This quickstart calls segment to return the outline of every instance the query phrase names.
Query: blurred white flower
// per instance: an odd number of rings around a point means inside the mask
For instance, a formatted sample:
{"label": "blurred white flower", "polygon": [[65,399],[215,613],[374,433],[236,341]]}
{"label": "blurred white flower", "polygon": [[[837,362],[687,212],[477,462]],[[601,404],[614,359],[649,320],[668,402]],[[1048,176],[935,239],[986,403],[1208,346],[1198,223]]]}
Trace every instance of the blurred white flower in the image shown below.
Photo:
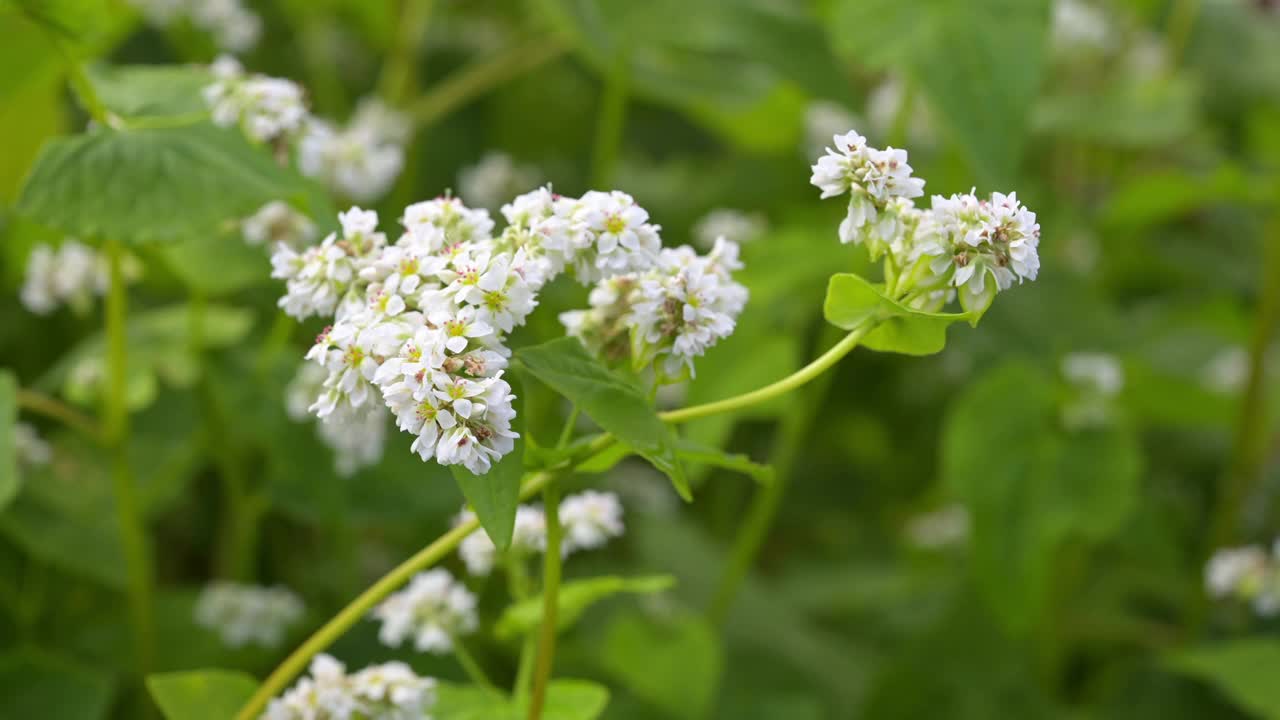
{"label": "blurred white flower", "polygon": [[1119,359],[1110,354],[1095,352],[1072,352],[1063,357],[1061,365],[1062,374],[1071,383],[1086,390],[1106,396],[1114,396],[1122,390],[1124,385],[1124,371]]}
{"label": "blurred white flower", "polygon": [[478,162],[459,171],[458,182],[458,191],[463,200],[474,206],[497,210],[510,196],[525,192],[542,181],[541,173],[533,166],[517,164],[509,155],[501,152],[487,152]]}
{"label": "blurred white flower", "polygon": [[1264,617],[1270,617],[1280,613],[1280,540],[1273,547],[1270,554],[1262,547],[1256,546],[1222,549],[1214,553],[1205,568],[1205,588],[1212,597],[1220,599],[1233,598],[1250,603],[1257,614]]}
{"label": "blurred white flower", "polygon": [[[900,114],[903,110],[903,103],[907,101],[907,86],[898,75],[889,75],[872,89],[867,98],[867,118],[874,135],[887,143],[893,133]],[[937,139],[932,118],[921,94],[917,92],[910,99],[911,104],[909,117],[904,128],[906,140],[915,145],[929,146],[935,144]]]}
{"label": "blurred white flower", "polygon": [[254,644],[266,647],[277,647],[282,643],[289,627],[302,619],[304,611],[303,603],[297,595],[283,587],[263,587],[216,580],[204,587],[198,598],[193,613],[197,624],[218,633],[224,644],[234,648]]}
{"label": "blurred white flower", "polygon": [[387,193],[404,166],[405,144],[411,132],[411,125],[405,116],[373,98],[366,98],[361,101],[347,128],[338,128],[323,120],[313,119],[308,124],[299,145],[299,166],[304,175],[322,180],[334,191],[359,202],[371,201]]}
{"label": "blurred white flower", "polygon": [[612,493],[588,490],[564,498],[559,507],[559,516],[565,531],[565,552],[600,548],[612,538],[620,537],[624,531],[622,506],[617,496]]}
{"label": "blurred white flower", "polygon": [[13,428],[13,443],[19,463],[31,467],[46,465],[52,460],[52,450],[48,443],[41,438],[34,427],[24,422],[16,422]]}
{"label": "blurred white flower", "polygon": [[1051,33],[1052,43],[1057,51],[1067,52],[1085,50],[1104,50],[1111,46],[1110,21],[1100,9],[1083,0],[1054,0]]}
{"label": "blurred white flower", "polygon": [[969,512],[963,505],[953,504],[928,512],[917,515],[910,520],[906,527],[906,534],[909,542],[915,547],[927,550],[936,550],[962,544],[969,538],[971,522]]}
{"label": "blurred white flower", "polygon": [[128,0],[129,4],[141,11],[149,24],[162,29],[183,18],[188,18],[195,27],[211,34],[219,48],[233,52],[243,52],[253,48],[261,36],[262,22],[259,16],[246,8],[240,0]]}
{"label": "blurred white flower", "polygon": [[763,235],[767,229],[767,223],[760,213],[748,213],[740,210],[721,208],[716,208],[707,213],[694,224],[693,233],[695,244],[707,250],[714,246],[717,239],[722,237],[727,240],[741,245],[751,242]]}
{"label": "blurred white flower", "polygon": [[298,248],[310,244],[314,239],[317,230],[311,220],[288,204],[281,201],[273,201],[265,205],[252,215],[242,221],[241,228],[246,243],[253,246],[267,245],[272,247],[277,243],[283,243],[293,248]]}
{"label": "blurred white flower", "polygon": [[20,298],[24,306],[33,313],[45,316],[64,304],[68,304],[78,313],[87,312],[94,297],[104,295],[110,282],[106,259],[96,251],[69,237],[56,248],[49,245],[37,245],[28,257],[23,286],[20,291]]}
{"label": "blurred white flower", "polygon": [[809,157],[820,155],[833,136],[846,132],[849,128],[861,125],[861,119],[841,104],[826,100],[817,100],[810,103],[806,108],[804,119],[805,137],[805,155]]}
{"label": "blurred white flower", "polygon": [[380,622],[379,640],[390,647],[399,647],[406,640],[411,640],[418,651],[445,654],[453,649],[454,638],[474,632],[478,625],[475,596],[443,569],[435,569],[414,576],[406,588],[388,597],[372,611],[372,617]]}
{"label": "blurred white flower", "polygon": [[225,55],[216,59],[210,68],[215,80],[201,91],[214,123],[224,127],[238,126],[250,138],[259,142],[269,142],[292,134],[301,129],[308,116],[302,88],[290,80],[257,74],[247,74],[235,58]]}
{"label": "blurred white flower", "polygon": [[264,720],[431,720],[430,710],[436,701],[436,680],[417,676],[406,663],[390,662],[367,667],[353,674],[347,674],[343,664],[327,654],[319,654],[313,659],[309,677],[304,677],[280,697],[272,700],[263,716]]}
{"label": "blurred white flower", "polygon": [[1201,372],[1201,382],[1209,390],[1216,393],[1226,395],[1239,393],[1243,389],[1248,378],[1249,366],[1249,356],[1245,348],[1238,346],[1224,348],[1215,354]]}

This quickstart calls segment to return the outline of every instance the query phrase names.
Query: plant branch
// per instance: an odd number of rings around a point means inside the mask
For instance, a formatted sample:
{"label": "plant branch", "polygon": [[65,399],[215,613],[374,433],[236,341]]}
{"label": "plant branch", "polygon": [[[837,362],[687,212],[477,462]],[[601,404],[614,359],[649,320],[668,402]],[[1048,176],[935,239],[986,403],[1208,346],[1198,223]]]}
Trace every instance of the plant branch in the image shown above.
{"label": "plant branch", "polygon": [[45,416],[60,422],[100,443],[104,440],[102,430],[94,419],[57,399],[29,389],[19,388],[17,392],[17,404],[20,409]]}
{"label": "plant branch", "polygon": [[488,677],[480,665],[467,649],[459,637],[455,636],[451,638],[455,658],[470,680],[480,688],[493,692],[498,692],[497,688]]}
{"label": "plant branch", "polygon": [[547,533],[547,544],[544,555],[543,600],[543,612],[540,626],[540,636],[534,672],[528,720],[540,720],[545,702],[547,688],[552,672],[557,631],[558,600],[562,566],[561,546],[563,532],[559,517],[559,494],[554,482],[549,482],[543,491]]}
{"label": "plant branch", "polygon": [[419,127],[429,126],[456,109],[472,101],[489,90],[538,67],[564,54],[568,50],[562,40],[551,36],[526,41],[485,60],[477,61],[455,72],[408,105],[407,109]]}
{"label": "plant branch", "polygon": [[379,82],[379,92],[385,100],[396,106],[402,104],[415,89],[417,82],[416,66],[419,60],[426,36],[427,27],[434,7],[434,0],[402,0],[398,31],[389,57],[383,67]]}

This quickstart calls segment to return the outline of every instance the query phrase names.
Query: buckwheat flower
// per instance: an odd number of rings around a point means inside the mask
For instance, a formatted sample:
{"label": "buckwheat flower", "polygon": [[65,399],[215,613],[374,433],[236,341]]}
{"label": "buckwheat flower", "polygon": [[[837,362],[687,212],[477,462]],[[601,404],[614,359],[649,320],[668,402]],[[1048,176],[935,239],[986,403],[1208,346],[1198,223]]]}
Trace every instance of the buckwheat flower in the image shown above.
{"label": "buckwheat flower", "polygon": [[362,125],[354,123],[345,128],[339,129],[324,121],[314,120],[309,123],[299,145],[299,167],[304,175],[319,179],[335,192],[359,201],[369,201],[384,195],[402,171],[404,160],[404,149],[400,143],[380,134],[384,129],[378,125]]}
{"label": "buckwheat flower", "polygon": [[1237,393],[1243,389],[1247,381],[1249,369],[1249,353],[1241,346],[1231,346],[1223,349],[1215,354],[1201,371],[1201,382],[1206,388],[1215,393],[1226,395]]}
{"label": "buckwheat flower", "polygon": [[833,137],[833,144],[812,168],[811,184],[822,190],[821,198],[835,197],[847,193],[851,195],[846,217],[839,227],[838,235],[842,243],[867,243],[873,259],[878,259],[887,249],[882,232],[872,234],[884,219],[880,215],[887,214],[890,220],[905,206],[896,199],[910,200],[923,195],[924,180],[913,177],[906,151],[890,147],[882,150],[867,146],[866,138],[853,131]]}
{"label": "buckwheat flower", "polygon": [[410,233],[431,232],[428,228],[436,228],[443,232],[447,244],[468,243],[476,240],[488,238],[494,229],[494,223],[487,210],[469,208],[456,197],[444,196],[432,200],[419,202],[406,207],[401,221]]}
{"label": "buckwheat flower", "polygon": [[[511,421],[515,415],[512,405],[514,396],[508,383],[500,378],[488,378],[478,381],[455,382],[436,392],[437,398],[449,402],[454,415],[459,421],[456,426],[445,431],[438,441],[435,458],[442,465],[460,464],[473,474],[486,474],[492,464],[512,450],[518,434],[511,430]],[[478,387],[480,391],[478,395],[471,395]]]}
{"label": "buckwheat flower", "polygon": [[[889,75],[872,89],[868,94],[866,108],[868,124],[876,138],[887,140],[895,130],[894,126],[902,109],[907,88],[901,78],[896,75]],[[906,136],[912,145],[933,145],[936,140],[935,125],[922,96],[917,92],[911,99],[911,110],[905,130]]]}
{"label": "buckwheat flower", "polygon": [[477,308],[476,321],[508,334],[518,325],[522,325],[537,303],[534,297],[534,289],[517,270],[524,262],[524,251],[517,251],[515,256],[505,253],[500,253],[489,258],[489,262],[482,268],[477,268],[476,282],[468,286],[460,300]]}
{"label": "buckwheat flower", "polygon": [[365,299],[356,286],[357,275],[386,244],[385,235],[376,230],[377,214],[354,207],[339,215],[343,237],[331,232],[319,245],[308,248],[300,253],[285,244],[277,244],[271,258],[273,278],[286,280],[286,294],[277,304],[288,314],[298,319],[304,319],[313,315],[327,315],[336,313],[341,301],[348,309],[364,305]]}
{"label": "buckwheat flower", "polygon": [[263,716],[264,720],[422,720],[431,718],[430,711],[436,701],[436,680],[418,676],[403,662],[390,662],[367,667],[353,674],[348,674],[343,664],[323,652],[313,659],[309,677],[303,677],[281,697],[272,700]]}
{"label": "buckwheat flower", "polygon": [[[517,508],[512,539],[508,552],[523,556],[544,552],[546,547],[546,527],[545,514],[539,506],[522,505]],[[458,552],[469,574],[476,576],[486,576],[491,573],[499,555],[498,550],[483,528],[479,528],[466,537],[459,545]],[[455,519],[455,526],[476,519],[472,510],[464,508]]]}
{"label": "buckwheat flower", "polygon": [[537,289],[555,277],[574,261],[578,254],[590,246],[591,238],[579,222],[572,218],[577,201],[557,196],[547,186],[518,196],[500,209],[508,224],[494,246],[504,252],[522,252],[526,263],[518,270],[531,287]]}
{"label": "buckwheat flower", "polygon": [[1256,546],[1225,549],[1216,551],[1207,564],[1205,572],[1206,589],[1211,596],[1218,598],[1233,596],[1249,598],[1262,586],[1265,577],[1269,570],[1267,553],[1261,548]]}
{"label": "buckwheat flower", "polygon": [[197,624],[218,633],[224,644],[234,648],[254,644],[266,647],[278,647],[283,641],[288,628],[301,620],[304,612],[302,601],[296,594],[283,587],[263,587],[216,580],[202,590],[195,605],[194,617]]}
{"label": "buckwheat flower", "polygon": [[316,233],[315,224],[308,218],[283,201],[271,201],[241,223],[241,230],[247,244],[254,246],[284,244],[292,248],[298,248],[308,245],[314,240]]}
{"label": "buckwheat flower", "polygon": [[[498,550],[483,528],[478,528],[464,538],[458,547],[458,553],[470,575],[481,577],[489,575],[492,571],[498,555]],[[470,510],[464,509],[455,519],[454,526],[476,519],[475,514]]]}
{"label": "buckwheat flower", "polygon": [[332,414],[320,420],[317,426],[318,436],[334,453],[334,469],[339,476],[349,477],[362,469],[376,465],[381,461],[384,451],[389,411],[384,406],[369,402],[358,411],[340,414]]}
{"label": "buckwheat flower", "polygon": [[[32,312],[41,315],[49,314],[65,303],[78,313],[86,312],[92,304],[93,297],[104,295],[110,282],[105,259],[94,250],[73,239],[68,239],[56,248],[46,245],[37,245],[29,255],[20,298],[24,306]],[[126,273],[126,280],[132,275],[137,273]]]}
{"label": "buckwheat flower", "polygon": [[499,152],[488,152],[475,164],[461,169],[458,178],[458,187],[461,198],[472,205],[497,210],[503,203],[504,199],[535,185],[541,180],[540,174],[534,167],[516,164],[509,155]]}
{"label": "buckwheat flower", "polygon": [[190,5],[191,18],[194,25],[210,33],[220,48],[234,52],[244,52],[256,45],[262,30],[262,22],[259,16],[245,8],[239,0],[197,0]]}
{"label": "buckwheat flower", "polygon": [[589,309],[564,312],[558,317],[568,334],[579,338],[588,349],[611,365],[619,364],[628,358],[631,352],[631,309],[638,297],[640,278],[633,273],[601,280],[588,295]]}
{"label": "buckwheat flower", "polygon": [[1077,52],[1081,50],[1102,50],[1108,48],[1112,41],[1109,20],[1100,9],[1082,0],[1055,0],[1053,7],[1051,38],[1055,50],[1065,52]]}
{"label": "buckwheat flower", "polygon": [[375,95],[370,95],[359,99],[350,121],[350,125],[370,134],[383,142],[403,147],[410,141],[413,131],[413,123],[409,115],[390,106]]}
{"label": "buckwheat flower", "polygon": [[697,246],[710,249],[719,237],[740,244],[750,243],[763,235],[767,228],[767,223],[759,213],[749,213],[739,210],[718,208],[709,212],[694,224],[693,233]]}
{"label": "buckwheat flower", "polygon": [[589,490],[567,497],[560,503],[559,514],[565,529],[565,537],[567,552],[600,548],[611,539],[622,535],[624,530],[622,517],[623,509],[618,497],[612,493]]}
{"label": "buckwheat flower", "polygon": [[628,194],[618,191],[608,192],[590,191],[579,200],[574,217],[591,243],[591,247],[577,254],[574,266],[577,279],[585,284],[606,277],[646,269],[652,265],[661,249],[660,226],[649,223],[649,214]]}
{"label": "buckwheat flower", "polygon": [[239,62],[232,57],[223,55],[210,66],[215,80],[203,89],[202,93],[206,104],[210,109],[213,122],[224,127],[239,126],[248,137],[259,142],[268,142],[298,131],[308,116],[301,87],[289,80],[245,73]]}
{"label": "buckwheat flower", "polygon": [[806,107],[804,118],[805,155],[809,157],[822,154],[826,145],[833,136],[843,133],[849,128],[862,125],[860,119],[850,110],[839,103],[827,100],[815,100]]}
{"label": "buckwheat flower", "polygon": [[52,450],[48,443],[41,438],[35,428],[26,422],[16,422],[13,427],[13,444],[19,463],[29,467],[42,466],[48,464],[52,458]]}
{"label": "buckwheat flower", "polygon": [[969,537],[971,521],[967,508],[959,504],[953,504],[939,509],[917,515],[908,522],[906,529],[906,535],[910,543],[916,547],[927,550],[935,550],[963,544]]}
{"label": "buckwheat flower", "polygon": [[381,623],[379,640],[390,647],[398,647],[410,639],[417,651],[441,654],[451,652],[455,638],[473,632],[478,626],[475,596],[443,569],[435,569],[415,575],[406,588],[388,597],[372,611],[372,617]]}
{"label": "buckwheat flower", "polygon": [[511,546],[516,552],[533,553],[545,552],[547,541],[547,530],[545,513],[542,507],[532,505],[522,505],[517,509]]}
{"label": "buckwheat flower", "polygon": [[1118,359],[1110,354],[1091,352],[1076,352],[1064,356],[1061,366],[1063,375],[1069,382],[1086,389],[1107,396],[1115,396],[1124,386],[1124,371]]}

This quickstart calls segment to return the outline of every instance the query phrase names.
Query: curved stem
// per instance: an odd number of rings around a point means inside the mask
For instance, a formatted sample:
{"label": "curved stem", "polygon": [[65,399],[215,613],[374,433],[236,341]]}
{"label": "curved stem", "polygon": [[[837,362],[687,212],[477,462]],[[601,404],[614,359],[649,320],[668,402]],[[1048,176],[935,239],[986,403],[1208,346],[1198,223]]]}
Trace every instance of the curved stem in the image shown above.
{"label": "curved stem", "polygon": [[102,431],[95,420],[59,400],[30,389],[18,388],[16,396],[18,407],[23,410],[39,414],[61,422],[97,442],[102,442]]}
{"label": "curved stem", "polygon": [[[255,720],[271,699],[284,689],[293,678],[303,671],[310,659],[328,647],[350,628],[358,622],[376,605],[420,571],[437,563],[456,548],[464,538],[479,527],[478,519],[471,519],[454,527],[382,577],[326,623],[302,644],[271,673],[237,715],[237,720]],[[542,490],[554,475],[550,472],[538,472],[530,476],[522,486],[520,495],[523,500]]]}
{"label": "curved stem", "polygon": [[557,631],[558,599],[562,565],[561,547],[563,531],[559,519],[559,493],[553,481],[543,490],[547,533],[547,544],[544,555],[543,600],[543,613],[540,625],[540,635],[528,716],[528,720],[540,720],[545,702],[547,687],[552,671]]}
{"label": "curved stem", "polygon": [[151,666],[153,643],[151,596],[153,581],[149,548],[136,496],[136,490],[128,455],[129,420],[127,400],[127,296],[123,268],[124,250],[117,240],[104,243],[109,265],[109,286],[106,302],[107,380],[104,408],[104,436],[112,451],[112,469],[113,489],[120,535],[127,565],[129,606],[135,638],[135,649],[139,673],[145,676]]}
{"label": "curved stem", "polygon": [[494,692],[498,692],[497,688],[488,677],[474,657],[467,649],[459,637],[453,636],[452,640],[454,656],[468,677],[474,684],[483,689]]}
{"label": "curved stem", "polygon": [[476,62],[454,73],[409,105],[408,110],[420,127],[427,126],[493,88],[530,71],[562,55],[567,49],[561,40],[551,37],[532,40],[515,46],[487,60]]}
{"label": "curved stem", "polygon": [[92,84],[80,60],[67,40],[52,30],[50,34],[54,43],[64,58],[69,76],[69,81],[81,105],[94,121],[106,127],[118,127],[120,120],[110,112]]}
{"label": "curved stem", "polygon": [[866,324],[855,328],[839,342],[822,355],[800,370],[785,378],[762,388],[723,400],[661,413],[659,417],[666,422],[675,424],[755,405],[799,388],[824,372],[850,352],[874,325]]}

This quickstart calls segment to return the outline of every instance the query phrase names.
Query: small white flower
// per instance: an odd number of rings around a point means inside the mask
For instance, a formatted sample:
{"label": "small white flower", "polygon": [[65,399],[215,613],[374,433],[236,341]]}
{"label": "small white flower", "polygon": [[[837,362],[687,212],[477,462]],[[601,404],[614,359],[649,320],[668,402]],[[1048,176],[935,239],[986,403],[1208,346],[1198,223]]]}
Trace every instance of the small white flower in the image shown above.
{"label": "small white flower", "polygon": [[345,129],[338,129],[326,122],[317,120],[310,122],[299,144],[299,166],[304,175],[320,179],[336,192],[359,201],[370,201],[386,193],[399,175],[404,163],[404,144],[407,140],[410,127],[404,116],[372,98],[362,100],[350,124]]}
{"label": "small white flower", "polygon": [[1249,367],[1249,353],[1241,346],[1231,346],[1223,349],[1214,355],[1203,369],[1201,375],[1202,384],[1208,389],[1216,393],[1226,395],[1237,393],[1244,387],[1248,377]]}
{"label": "small white flower", "polygon": [[708,213],[694,224],[693,233],[698,246],[709,249],[714,246],[716,240],[722,237],[735,243],[742,244],[754,241],[766,231],[767,223],[759,213],[747,213],[740,210],[717,208]]}
{"label": "small white flower", "polygon": [[308,116],[301,87],[289,80],[245,73],[238,61],[228,56],[221,56],[211,66],[215,81],[203,89],[203,98],[210,109],[214,123],[225,127],[238,126],[251,138],[259,142],[268,142],[295,132],[300,129]]}
{"label": "small white flower", "polygon": [[898,216],[911,205],[900,200],[911,200],[923,194],[924,180],[913,177],[906,151],[890,147],[883,150],[867,146],[866,138],[854,131],[833,137],[833,145],[812,167],[811,183],[821,190],[823,199],[851,193],[846,217],[839,228],[838,235],[842,243],[866,243],[874,260],[888,250],[891,243],[886,241],[886,230],[895,230],[900,222]]}
{"label": "small white flower", "polygon": [[206,586],[199,595],[194,610],[196,623],[208,629],[216,631],[226,645],[236,648],[252,644],[277,648],[283,641],[288,628],[302,619],[304,608],[300,597],[283,587],[264,587],[221,581],[216,581]]}
{"label": "small white flower", "polygon": [[502,205],[504,200],[514,194],[525,191],[541,182],[540,173],[533,167],[516,164],[509,155],[499,152],[488,152],[478,162],[461,170],[458,177],[458,188],[461,198],[472,205],[496,210]]}
{"label": "small white flower", "polygon": [[342,663],[326,654],[320,654],[313,659],[309,677],[302,678],[279,698],[272,700],[263,716],[265,720],[429,720],[431,707],[436,703],[436,680],[418,676],[403,662],[392,662],[370,666],[349,675]]}
{"label": "small white flower", "polygon": [[589,240],[591,247],[578,253],[574,260],[575,273],[579,281],[584,283],[593,282],[605,277],[647,269],[654,264],[661,249],[660,226],[649,223],[649,214],[629,195],[619,191],[605,192],[589,191],[578,201],[573,217]]}
{"label": "small white flower", "polygon": [[411,640],[418,651],[442,654],[452,651],[454,638],[473,632],[478,625],[475,596],[443,569],[434,569],[415,576],[405,589],[390,596],[372,611],[372,617],[382,623],[378,638],[389,647],[398,647],[407,640]]}
{"label": "small white flower", "polygon": [[622,506],[616,494],[588,490],[581,493],[566,497],[560,505],[559,514],[566,533],[566,551],[593,549],[603,546],[611,539],[623,535]]}
{"label": "small white flower", "polygon": [[1068,381],[1087,390],[1106,396],[1115,396],[1124,386],[1124,374],[1123,367],[1115,356],[1103,353],[1091,352],[1075,352],[1064,356],[1061,366],[1063,375]]}
{"label": "small white flower", "polygon": [[[46,245],[37,245],[29,255],[20,299],[25,307],[32,312],[41,315],[49,314],[65,303],[79,313],[86,312],[90,307],[94,296],[104,295],[110,282],[105,258],[95,251],[73,239],[69,238],[56,248]],[[125,273],[127,278],[137,273]]]}
{"label": "small white flower", "polygon": [[262,22],[259,16],[245,8],[239,0],[197,0],[190,5],[190,13],[193,24],[213,35],[219,47],[232,52],[244,52],[254,47],[260,38],[262,30]]}
{"label": "small white flower", "polygon": [[405,208],[402,222],[410,233],[433,232],[427,228],[434,228],[443,231],[446,244],[466,243],[489,239],[495,225],[487,210],[469,208],[457,198],[447,196],[412,204]]}
{"label": "small white flower", "polygon": [[272,201],[261,208],[253,215],[245,219],[241,226],[243,235],[247,244],[255,246],[283,243],[293,248],[301,247],[312,243],[316,233],[316,228],[309,218],[282,201]]}
{"label": "small white flower", "polygon": [[1205,580],[1206,588],[1213,597],[1222,598],[1233,595],[1252,596],[1252,591],[1260,584],[1268,569],[1268,556],[1261,548],[1254,546],[1218,550],[1210,559],[1205,569]]}
{"label": "small white flower", "polygon": [[1051,35],[1055,50],[1066,52],[1078,52],[1082,50],[1103,50],[1110,47],[1112,40],[1109,20],[1101,10],[1082,0],[1054,0]]}
{"label": "small white flower", "polygon": [[17,422],[13,428],[13,443],[19,462],[27,466],[40,466],[48,464],[52,459],[52,450],[48,443],[41,438],[34,427],[24,422]]}
{"label": "small white flower", "polygon": [[805,156],[821,155],[825,147],[832,137],[844,132],[849,128],[862,125],[860,119],[853,113],[841,104],[826,100],[815,100],[806,107],[804,119]]}
{"label": "small white flower", "polygon": [[970,530],[970,515],[964,505],[954,504],[912,517],[906,528],[906,535],[911,544],[921,549],[935,550],[964,543],[968,538]]}

